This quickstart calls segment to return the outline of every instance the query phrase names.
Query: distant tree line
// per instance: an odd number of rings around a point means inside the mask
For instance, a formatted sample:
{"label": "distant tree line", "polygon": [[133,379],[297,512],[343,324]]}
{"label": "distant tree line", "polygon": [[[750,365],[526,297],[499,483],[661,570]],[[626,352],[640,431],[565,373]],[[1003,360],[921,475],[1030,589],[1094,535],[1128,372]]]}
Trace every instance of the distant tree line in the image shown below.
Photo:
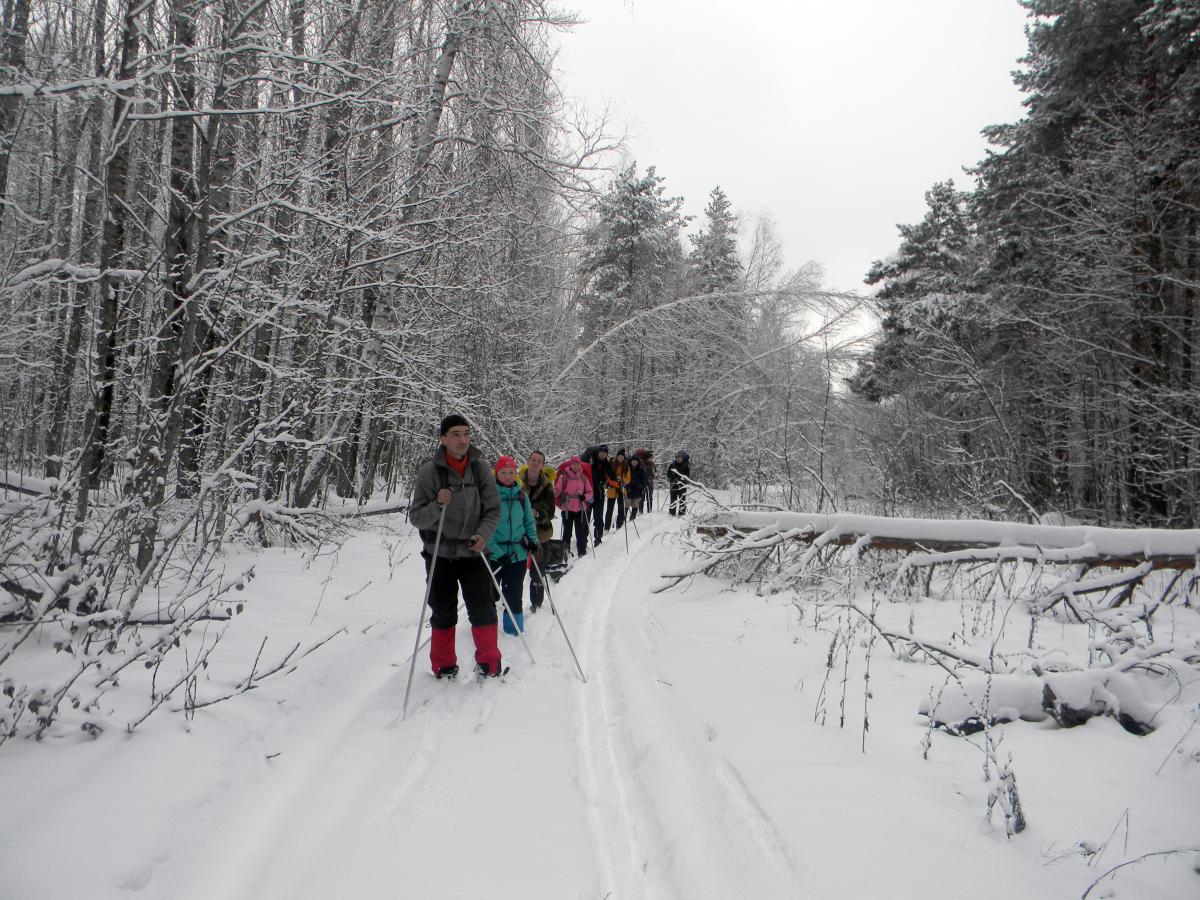
{"label": "distant tree line", "polygon": [[978,164],[976,190],[963,192],[947,181],[930,189],[923,221],[902,227],[899,251],[870,270],[882,323],[878,341],[850,381],[855,394],[879,405],[870,416],[870,448],[880,471],[905,496],[1046,512],[1052,510],[1109,522],[1196,527],[1200,524],[1200,56],[1200,4],[1174,0],[1029,0],[1028,53],[1014,79],[1025,94],[1026,115],[1018,123],[986,129],[997,149]]}
{"label": "distant tree line", "polygon": [[[181,539],[205,546],[231,529],[270,520],[267,509],[313,510],[334,495],[360,502],[397,490],[433,447],[435,422],[450,409],[466,413],[486,451],[571,450],[598,439],[664,450],[688,445],[706,476],[723,480],[768,429],[771,459],[784,466],[794,436],[811,418],[798,396],[827,396],[831,375],[809,348],[827,315],[814,270],[786,273],[770,223],[761,223],[742,262],[730,201],[717,189],[689,250],[678,199],[665,197],[660,177],[631,165],[602,186],[606,123],[568,105],[554,80],[555,33],[574,21],[541,0],[89,0],[64,5],[37,0],[4,0],[0,95],[0,476],[37,476],[53,496],[51,506],[5,508],[0,525],[20,557],[0,557],[0,568],[69,572],[62,584],[107,583],[131,561],[133,593],[163,569]],[[41,589],[4,577],[25,599],[42,597]]]}

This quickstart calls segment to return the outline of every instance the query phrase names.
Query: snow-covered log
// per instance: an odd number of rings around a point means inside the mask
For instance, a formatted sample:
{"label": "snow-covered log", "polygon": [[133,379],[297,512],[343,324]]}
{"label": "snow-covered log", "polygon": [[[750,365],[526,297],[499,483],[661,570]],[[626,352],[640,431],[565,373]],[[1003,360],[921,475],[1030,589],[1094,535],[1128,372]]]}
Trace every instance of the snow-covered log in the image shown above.
{"label": "snow-covered log", "polygon": [[932,565],[951,562],[1016,560],[1113,567],[1150,566],[1150,570],[1165,569],[1188,570],[1196,568],[1200,552],[1200,529],[1126,529],[1083,526],[1056,526],[985,520],[907,519],[860,515],[781,512],[722,511],[696,529],[701,533],[720,537],[735,532],[763,540],[772,535],[785,535],[791,540],[826,545],[857,545],[861,549],[889,549],[917,554],[908,561],[911,566]]}
{"label": "snow-covered log", "polygon": [[30,496],[40,496],[50,493],[58,484],[57,479],[40,478],[16,471],[0,468],[0,494],[7,491]]}
{"label": "snow-covered log", "polygon": [[251,525],[275,524],[307,537],[310,531],[314,533],[318,523],[403,512],[408,508],[407,498],[389,501],[379,501],[360,504],[354,503],[327,509],[315,507],[292,507],[280,502],[253,500],[243,505],[234,512],[233,520],[239,529],[244,529]]}

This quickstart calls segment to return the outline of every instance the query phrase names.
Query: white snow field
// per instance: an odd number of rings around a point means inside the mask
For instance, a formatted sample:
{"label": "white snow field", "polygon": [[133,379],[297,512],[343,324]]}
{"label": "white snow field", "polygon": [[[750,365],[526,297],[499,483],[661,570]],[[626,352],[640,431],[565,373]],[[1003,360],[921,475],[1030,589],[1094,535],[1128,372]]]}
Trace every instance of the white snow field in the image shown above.
{"label": "white snow field", "polygon": [[[1200,735],[1195,684],[1148,737],[1133,736],[1108,717],[1071,729],[1026,721],[1001,726],[1029,826],[1014,838],[985,814],[988,790],[978,741],[935,732],[927,760],[921,746],[928,729],[917,708],[945,675],[936,666],[895,658],[880,644],[872,658],[866,747],[861,658],[846,672],[845,710],[839,670],[819,704],[830,640],[787,596],[762,597],[704,576],[657,595],[661,574],[682,562],[672,536],[681,523],[660,512],[638,519],[639,533],[611,533],[597,552],[578,562],[552,592],[588,679],[584,685],[549,608],[527,618],[530,658],[516,638],[501,638],[510,673],[505,682],[437,682],[420,653],[408,717],[401,712],[424,583],[416,538],[400,518],[355,535],[334,555],[276,549],[230,561],[257,565],[243,614],[231,623],[198,692],[217,697],[247,672],[265,635],[264,662],[345,628],[289,675],[186,717],[160,713],[126,736],[118,713],[98,740],[79,733],[0,746],[0,899],[149,898],[208,900],[466,900],[655,900],[729,898],[838,900],[1079,897],[1110,868],[1145,855],[1200,846]],[[1102,879],[1087,896],[1139,900],[1195,900],[1200,894],[1197,853],[1157,854]],[[952,634],[960,626],[960,605],[922,600],[915,614]],[[1171,609],[1155,625],[1181,642],[1200,635],[1194,610]],[[460,664],[472,660],[465,614],[459,628]]]}

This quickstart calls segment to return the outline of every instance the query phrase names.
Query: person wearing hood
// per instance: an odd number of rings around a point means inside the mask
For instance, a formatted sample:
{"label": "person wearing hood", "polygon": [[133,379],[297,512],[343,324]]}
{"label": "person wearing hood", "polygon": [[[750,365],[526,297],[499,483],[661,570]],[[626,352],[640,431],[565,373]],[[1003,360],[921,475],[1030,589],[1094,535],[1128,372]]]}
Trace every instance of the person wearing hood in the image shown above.
{"label": "person wearing hood", "polygon": [[670,493],[669,506],[670,515],[684,515],[686,511],[687,480],[690,479],[690,457],[686,450],[680,450],[676,453],[674,461],[668,466],[667,475]]}
{"label": "person wearing hood", "polygon": [[507,607],[503,615],[503,630],[506,634],[517,635],[524,632],[523,606],[522,599],[528,553],[538,545],[537,528],[528,497],[516,480],[517,471],[515,459],[504,454],[497,461],[494,470],[500,504],[499,522],[487,543],[487,552],[493,572],[501,587]]}
{"label": "person wearing hood", "polygon": [[538,571],[542,563],[542,548],[553,536],[555,513],[554,485],[556,478],[555,470],[545,466],[545,455],[540,451],[535,450],[530,455],[527,463],[517,471],[517,480],[528,497],[537,529],[538,548],[534,555],[539,567],[531,570],[529,587],[530,613],[535,612],[542,606],[544,590]]}
{"label": "person wearing hood", "polygon": [[574,456],[569,459],[566,469],[561,471],[555,482],[554,493],[559,507],[564,513],[563,541],[569,549],[572,531],[575,532],[577,554],[581,557],[586,555],[587,547],[587,511],[594,497],[592,480],[585,475],[580,457]]}
{"label": "person wearing hood", "polygon": [[[450,414],[441,421],[439,445],[432,458],[421,466],[416,475],[409,519],[420,531],[428,583],[431,628],[430,659],[433,672],[438,678],[457,676],[455,633],[458,617],[458,597],[460,588],[471,626],[477,668],[485,675],[498,676],[502,669],[497,637],[497,618],[490,576],[484,568],[488,563],[481,556],[500,519],[500,501],[495,481],[477,449],[470,444],[470,424],[462,415]],[[439,543],[437,533],[440,520],[443,526]]]}
{"label": "person wearing hood", "polygon": [[[573,460],[579,459],[584,476],[592,483],[592,470],[589,460],[592,455],[585,450],[585,454],[567,459],[557,467],[557,479],[561,479],[565,472],[571,465]],[[562,539],[569,544],[567,537],[567,530],[568,514],[566,508],[560,508],[562,524]],[[585,515],[585,523],[588,516]]]}

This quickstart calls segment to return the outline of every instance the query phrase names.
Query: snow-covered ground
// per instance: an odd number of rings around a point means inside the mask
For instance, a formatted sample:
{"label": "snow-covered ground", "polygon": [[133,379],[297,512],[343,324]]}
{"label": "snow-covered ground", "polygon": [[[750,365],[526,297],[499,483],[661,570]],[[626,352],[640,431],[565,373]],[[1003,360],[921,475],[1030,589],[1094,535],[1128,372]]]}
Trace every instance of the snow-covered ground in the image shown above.
{"label": "snow-covered ground", "polygon": [[[0,898],[182,898],[236,900],[519,897],[523,900],[714,898],[1078,898],[1106,869],[1148,853],[1200,845],[1200,726],[1196,726],[1195,697],[1151,735],[1137,738],[1106,717],[1068,731],[1046,722],[1000,725],[1030,826],[1014,839],[985,815],[987,791],[979,742],[935,732],[927,760],[921,750],[927,730],[917,708],[943,675],[936,667],[895,658],[875,648],[864,753],[862,657],[840,672],[820,700],[831,638],[785,596],[761,597],[705,577],[656,595],[662,572],[678,567],[677,521],[658,513],[638,520],[639,534],[614,534],[561,581],[553,593],[588,680],[584,685],[549,609],[527,618],[533,662],[514,637],[501,642],[511,672],[504,683],[437,682],[421,653],[407,720],[401,710],[424,582],[415,536],[400,522],[375,522],[330,556],[275,549],[229,563],[255,562],[257,574],[198,691],[216,696],[246,674],[265,635],[264,661],[346,629],[283,679],[185,718],[158,714],[129,736],[112,727],[94,742],[83,734],[0,746]],[[1166,900],[1200,897],[1195,852],[1152,857],[1104,879],[1088,896]],[[924,601],[910,613],[951,633],[961,627],[959,604]],[[1199,634],[1193,610],[1178,611],[1180,638]],[[460,663],[472,658],[465,616],[459,630]]]}

